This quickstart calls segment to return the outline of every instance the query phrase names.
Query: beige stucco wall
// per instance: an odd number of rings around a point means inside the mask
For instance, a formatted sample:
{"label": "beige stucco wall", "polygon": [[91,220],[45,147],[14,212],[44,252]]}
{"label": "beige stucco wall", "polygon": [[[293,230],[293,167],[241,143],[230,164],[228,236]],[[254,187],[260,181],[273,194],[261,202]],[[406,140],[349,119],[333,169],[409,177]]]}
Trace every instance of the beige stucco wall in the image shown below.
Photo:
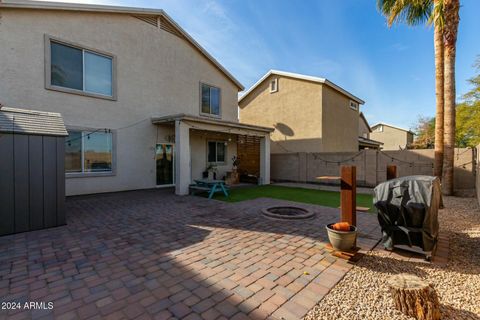
{"label": "beige stucco wall", "polygon": [[[68,127],[82,127],[92,129],[105,128],[112,129],[116,138],[114,154],[116,169],[114,175],[102,177],[67,178],[66,185],[67,195],[149,188],[155,187],[155,143],[166,141],[174,132],[173,128],[155,127],[148,118],[180,113],[199,115],[200,82],[204,82],[221,88],[221,101],[222,119],[237,121],[237,87],[221,72],[187,42],[171,34],[126,14],[116,14],[35,10],[0,9],[0,101],[8,106],[57,112],[61,112]],[[45,90],[44,58],[44,34],[110,53],[117,57],[117,101],[107,100],[53,91]],[[144,120],[131,128],[115,130]]]}
{"label": "beige stucco wall", "polygon": [[[321,120],[322,86],[316,83],[279,76],[272,75],[239,103],[239,122],[271,127],[275,127],[275,131],[271,135],[271,153],[296,152],[305,150],[322,151],[322,125]],[[278,77],[278,92],[270,93],[270,81]]]}
{"label": "beige stucco wall", "polygon": [[221,179],[225,176],[227,171],[231,171],[233,163],[232,157],[237,155],[236,135],[218,134],[206,132],[191,132],[190,137],[190,142],[192,157],[191,161],[192,179],[198,179],[202,178],[202,174],[208,166],[207,155],[207,145],[208,141],[218,141],[227,143],[226,156],[226,162],[221,164],[216,164],[217,172],[217,179]]}
{"label": "beige stucco wall", "polygon": [[[244,123],[276,127],[271,136],[271,153],[297,152],[320,152],[351,151],[358,150],[358,112],[349,108],[349,99],[331,88],[314,82],[276,75],[272,75],[257,87],[245,98],[240,101],[239,106],[240,121]],[[270,81],[278,77],[278,92],[270,93]]]}
{"label": "beige stucco wall", "polygon": [[358,151],[358,125],[359,111],[350,108],[350,100],[349,98],[328,86],[323,85],[322,112],[322,134],[323,152],[347,152]]}
{"label": "beige stucco wall", "polygon": [[370,138],[370,132],[369,128],[363,119],[359,116],[358,134],[359,137]]}
{"label": "beige stucco wall", "polygon": [[403,150],[409,144],[413,143],[413,135],[403,130],[391,127],[387,125],[383,125],[383,132],[379,132],[372,128],[372,132],[370,134],[370,138],[377,141],[384,143],[382,150],[400,150],[400,146]]}

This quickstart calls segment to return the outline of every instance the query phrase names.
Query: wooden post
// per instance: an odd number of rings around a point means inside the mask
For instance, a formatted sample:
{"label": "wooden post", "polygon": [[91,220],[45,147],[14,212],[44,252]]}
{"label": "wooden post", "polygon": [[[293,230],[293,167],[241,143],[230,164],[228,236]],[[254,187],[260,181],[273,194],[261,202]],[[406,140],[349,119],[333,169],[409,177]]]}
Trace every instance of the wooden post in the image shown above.
{"label": "wooden post", "polygon": [[397,178],[397,166],[395,165],[387,165],[387,181],[390,180]]}
{"label": "wooden post", "polygon": [[356,226],[356,166],[342,166],[341,169],[341,222],[347,222],[352,225]]}

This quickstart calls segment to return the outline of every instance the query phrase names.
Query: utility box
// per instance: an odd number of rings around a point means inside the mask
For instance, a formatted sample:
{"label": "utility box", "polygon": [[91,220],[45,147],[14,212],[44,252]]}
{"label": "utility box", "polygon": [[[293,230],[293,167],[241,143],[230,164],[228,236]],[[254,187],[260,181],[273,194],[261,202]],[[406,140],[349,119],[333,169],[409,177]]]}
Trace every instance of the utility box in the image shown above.
{"label": "utility box", "polygon": [[65,151],[65,139],[68,135],[61,115],[56,113],[28,110],[0,106],[0,236],[10,234],[59,226],[66,224],[65,211],[65,171],[64,167]]}

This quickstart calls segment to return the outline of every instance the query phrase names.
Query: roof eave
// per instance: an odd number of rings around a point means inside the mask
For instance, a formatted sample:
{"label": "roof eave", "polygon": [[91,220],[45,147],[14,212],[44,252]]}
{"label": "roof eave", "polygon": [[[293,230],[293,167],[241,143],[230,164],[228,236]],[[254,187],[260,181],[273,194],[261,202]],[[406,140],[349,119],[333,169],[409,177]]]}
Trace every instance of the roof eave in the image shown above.
{"label": "roof eave", "polygon": [[159,124],[170,123],[174,121],[188,121],[213,124],[233,127],[262,132],[267,133],[271,133],[276,129],[272,128],[247,124],[238,122],[234,122],[218,119],[204,118],[192,115],[186,114],[180,113],[182,114],[177,114],[165,116],[157,117],[152,117],[151,120],[152,124]]}
{"label": "roof eave", "polygon": [[296,79],[304,80],[318,83],[325,84],[336,90],[341,93],[360,104],[364,104],[364,101],[337,85],[327,79],[323,78],[305,75],[276,70],[270,70],[263,76],[242,95],[238,100],[239,103],[247,96],[257,87],[271,75],[276,75],[288,77]]}
{"label": "roof eave", "polygon": [[123,14],[145,14],[162,16],[166,19],[195,47],[223,73],[229,79],[235,84],[239,91],[241,91],[245,89],[243,85],[229,72],[194,39],[181,27],[162,9],[157,9],[141,8],[117,6],[72,3],[52,2],[39,1],[21,0],[0,0],[0,8],[28,9],[51,10],[73,11],[94,12],[114,13]]}
{"label": "roof eave", "polygon": [[371,126],[371,128],[374,128],[380,125],[388,126],[389,127],[410,133],[414,135],[416,134],[413,131],[396,126],[389,124],[381,122],[378,123],[374,124],[376,125]]}

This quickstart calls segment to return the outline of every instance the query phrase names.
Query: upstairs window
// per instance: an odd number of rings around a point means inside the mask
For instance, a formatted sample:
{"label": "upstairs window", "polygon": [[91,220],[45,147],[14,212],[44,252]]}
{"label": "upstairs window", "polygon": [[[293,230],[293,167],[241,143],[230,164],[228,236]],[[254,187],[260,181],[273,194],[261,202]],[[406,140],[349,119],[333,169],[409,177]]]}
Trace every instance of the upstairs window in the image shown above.
{"label": "upstairs window", "polygon": [[350,108],[354,110],[358,110],[358,103],[354,102],[355,101],[350,101]]}
{"label": "upstairs window", "polygon": [[270,81],[270,93],[274,93],[278,91],[278,78],[276,78]]}
{"label": "upstairs window", "polygon": [[201,83],[201,113],[211,115],[220,116],[220,88]]}
{"label": "upstairs window", "polygon": [[378,125],[374,130],[374,132],[383,132],[383,125]]}
{"label": "upstairs window", "polygon": [[113,56],[57,41],[50,38],[48,43],[50,51],[49,64],[47,88],[73,93],[77,93],[99,97],[114,98],[114,78],[113,74],[114,62]]}
{"label": "upstairs window", "polygon": [[66,139],[65,150],[65,167],[66,173],[111,173],[112,171],[113,148],[112,143],[112,133],[103,131],[94,131],[92,132],[84,131],[68,130],[69,135]]}

